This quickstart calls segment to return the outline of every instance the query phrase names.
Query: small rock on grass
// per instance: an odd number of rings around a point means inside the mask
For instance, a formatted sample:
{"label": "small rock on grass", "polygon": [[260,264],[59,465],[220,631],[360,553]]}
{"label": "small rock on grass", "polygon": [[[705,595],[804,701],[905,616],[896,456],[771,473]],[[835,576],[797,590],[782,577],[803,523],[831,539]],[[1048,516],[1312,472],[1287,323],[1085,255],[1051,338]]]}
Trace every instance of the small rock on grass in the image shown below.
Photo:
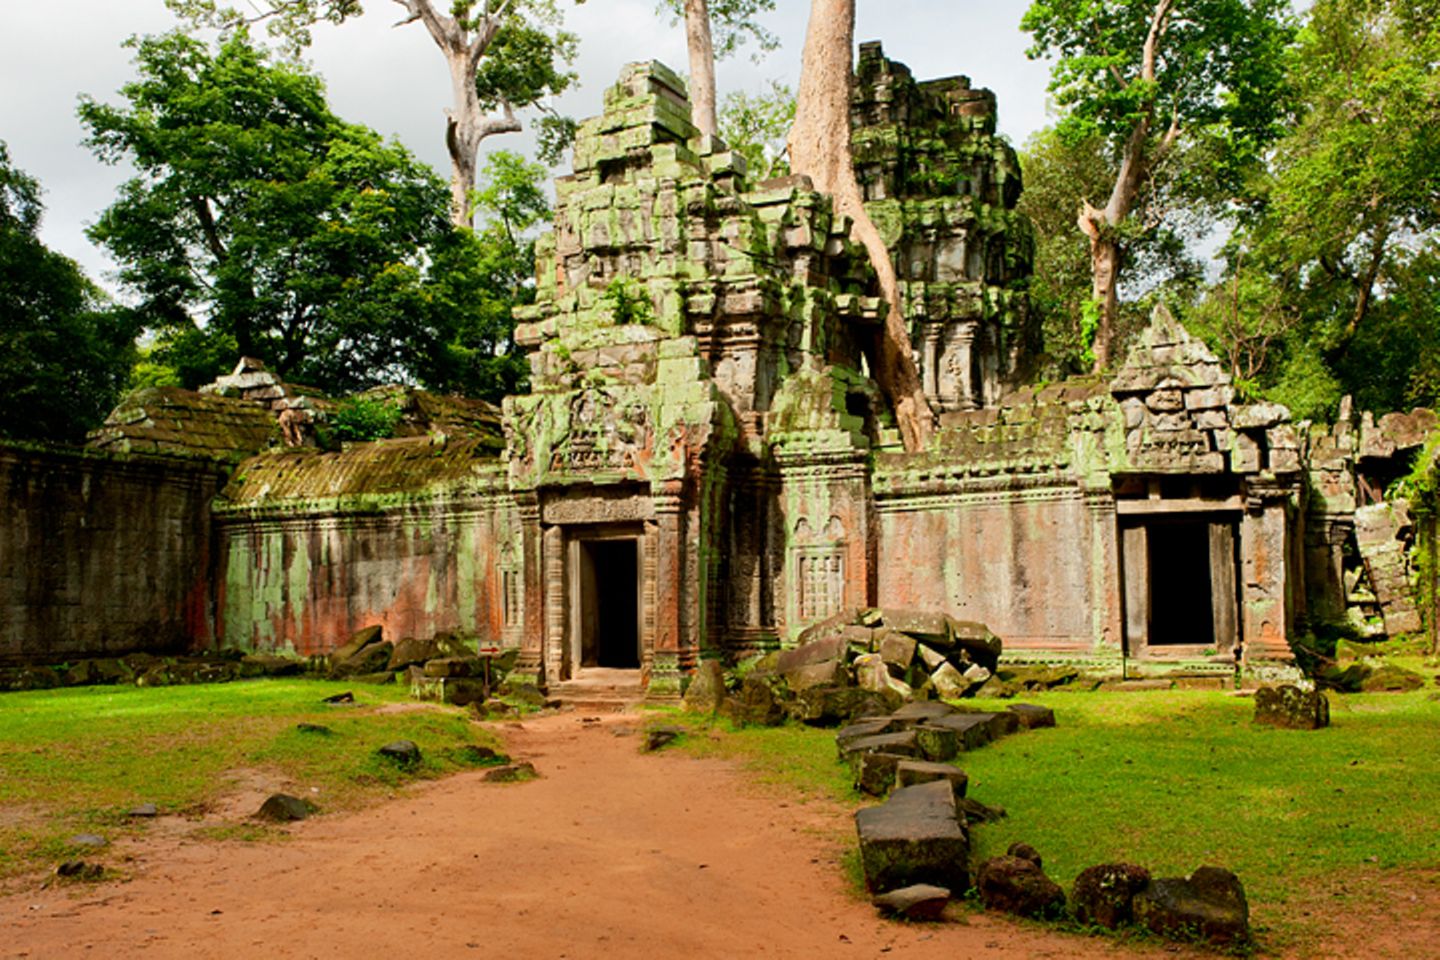
{"label": "small rock on grass", "polygon": [[69,839],[69,845],[77,847],[83,847],[95,849],[103,848],[108,845],[108,841],[104,838],[94,834],[86,833],[73,836]]}
{"label": "small rock on grass", "polygon": [[349,691],[344,692],[323,698],[322,703],[335,705],[338,704],[350,704],[355,702],[355,698],[353,692]]}
{"label": "small rock on grass", "polygon": [[1009,855],[989,859],[982,863],[977,873],[976,887],[983,905],[989,909],[1037,919],[1059,917],[1064,913],[1066,898],[1063,890],[1052,880],[1046,876],[1040,866],[1031,860]]}
{"label": "small rock on grass", "polygon": [[939,921],[942,917],[943,911],[950,901],[951,891],[943,887],[926,884],[916,884],[885,893],[875,897],[872,901],[884,914],[914,921]]}
{"label": "small rock on grass", "polygon": [[533,765],[528,762],[518,762],[494,768],[488,771],[484,776],[484,781],[503,783],[520,782],[536,778],[538,774]]}
{"label": "small rock on grass", "polygon": [[382,756],[396,763],[403,768],[417,767],[421,760],[421,753],[419,747],[411,740],[398,740],[381,746],[377,752]]}
{"label": "small rock on grass", "polygon": [[151,802],[147,802],[138,805],[127,812],[127,816],[131,818],[153,818],[158,816],[158,808],[156,804]]}
{"label": "small rock on grass", "polygon": [[254,816],[259,819],[277,822],[285,822],[303,820],[316,810],[315,806],[306,800],[282,793],[278,793],[268,797]]}
{"label": "small rock on grass", "polygon": [[654,752],[674,742],[684,733],[683,729],[673,726],[661,726],[648,729],[643,747],[644,752]]}
{"label": "small rock on grass", "polygon": [[76,859],[63,862],[57,868],[56,873],[59,877],[72,880],[91,881],[102,879],[104,871],[103,865]]}
{"label": "small rock on grass", "polygon": [[1135,896],[1150,883],[1150,874],[1145,868],[1134,864],[1113,863],[1093,866],[1085,869],[1076,878],[1072,892],[1072,907],[1077,921],[1084,925],[1096,925],[1112,930],[1134,919],[1133,903]]}

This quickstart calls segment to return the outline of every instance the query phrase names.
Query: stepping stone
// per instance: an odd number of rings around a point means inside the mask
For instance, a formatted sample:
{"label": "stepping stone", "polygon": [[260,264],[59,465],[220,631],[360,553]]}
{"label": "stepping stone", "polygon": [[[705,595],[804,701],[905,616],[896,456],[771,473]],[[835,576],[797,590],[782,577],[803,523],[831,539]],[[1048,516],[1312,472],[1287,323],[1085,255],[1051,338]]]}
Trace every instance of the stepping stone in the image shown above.
{"label": "stepping stone", "polygon": [[896,790],[884,804],[859,810],[855,815],[866,885],[871,892],[882,893],[921,883],[930,884],[952,890],[968,888],[968,835],[957,819],[954,795],[949,783],[937,781]]}
{"label": "stepping stone", "polygon": [[879,895],[871,902],[885,914],[915,921],[939,921],[945,907],[951,899],[951,891],[945,888],[927,884],[916,884]]}

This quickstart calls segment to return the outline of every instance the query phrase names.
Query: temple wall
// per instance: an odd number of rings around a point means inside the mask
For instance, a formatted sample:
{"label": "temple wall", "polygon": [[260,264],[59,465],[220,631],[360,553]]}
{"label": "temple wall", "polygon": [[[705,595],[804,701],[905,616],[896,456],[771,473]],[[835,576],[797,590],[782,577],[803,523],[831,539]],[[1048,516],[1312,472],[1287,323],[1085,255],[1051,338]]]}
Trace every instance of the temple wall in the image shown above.
{"label": "temple wall", "polygon": [[505,494],[402,499],[391,506],[292,514],[249,511],[220,517],[217,527],[217,633],[222,645],[269,650],[290,650],[303,655],[322,654],[343,644],[356,629],[380,623],[390,639],[455,632],[498,646],[519,646],[522,627],[522,563],[519,520],[513,501]]}
{"label": "temple wall", "polygon": [[1113,565],[1109,559],[1115,551],[1112,514],[1109,526],[1093,522],[1093,511],[1080,489],[1073,485],[1019,490],[933,494],[917,493],[886,497],[878,503],[877,601],[884,606],[942,610],[961,619],[982,621],[1005,640],[1007,650],[1043,649],[1055,653],[1098,653],[1097,639],[1114,633],[1106,628],[1119,612],[1105,609],[1105,591],[1096,589],[1095,577],[1105,577]]}
{"label": "temple wall", "polygon": [[0,622],[0,660],[54,662],[77,657],[120,654],[133,651],[170,652],[205,643],[210,635],[210,574],[212,569],[209,503],[223,480],[223,470],[213,462],[0,445]]}

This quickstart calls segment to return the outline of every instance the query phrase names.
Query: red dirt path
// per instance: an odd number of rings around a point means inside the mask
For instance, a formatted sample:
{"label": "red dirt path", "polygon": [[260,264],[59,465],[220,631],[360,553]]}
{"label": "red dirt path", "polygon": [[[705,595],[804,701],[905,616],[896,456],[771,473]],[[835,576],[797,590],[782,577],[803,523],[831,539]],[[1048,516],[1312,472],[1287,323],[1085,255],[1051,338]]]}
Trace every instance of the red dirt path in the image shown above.
{"label": "red dirt path", "polygon": [[[838,862],[853,837],[849,810],[825,801],[795,802],[756,786],[727,761],[697,759],[672,750],[646,756],[638,751],[638,718],[612,714],[595,723],[568,712],[505,730],[512,754],[535,762],[542,778],[523,784],[489,784],[476,772],[417,786],[398,799],[358,814],[316,818],[294,826],[289,842],[252,844],[173,840],[157,829],[135,847],[131,881],[0,896],[0,957],[288,958],[312,957],[717,958],[959,958],[1115,956],[1115,944],[1021,926],[1003,919],[959,913],[956,924],[918,925],[885,922],[847,890]],[[1125,956],[1175,956],[1175,951],[1123,949]]]}

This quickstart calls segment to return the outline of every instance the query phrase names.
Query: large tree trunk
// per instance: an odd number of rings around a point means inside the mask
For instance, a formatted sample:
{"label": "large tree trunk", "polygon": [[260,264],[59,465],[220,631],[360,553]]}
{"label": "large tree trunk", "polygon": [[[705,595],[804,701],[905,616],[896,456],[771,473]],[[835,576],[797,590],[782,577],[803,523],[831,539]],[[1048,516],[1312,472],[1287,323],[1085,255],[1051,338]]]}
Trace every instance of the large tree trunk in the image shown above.
{"label": "large tree trunk", "polygon": [[818,190],[832,195],[835,212],[853,220],[852,236],[864,245],[875,268],[888,311],[878,346],[875,379],[894,409],[906,450],[917,451],[925,445],[933,429],[933,414],[923,392],[902,307],[897,275],[885,244],[864,207],[863,198],[853,168],[849,106],[853,68],[854,0],[812,0],[794,124],[788,140],[792,172],[809,176]]}
{"label": "large tree trunk", "polygon": [[685,0],[686,32],[690,73],[690,94],[693,122],[702,135],[715,136],[718,130],[714,57],[707,0]]}
{"label": "large tree trunk", "polygon": [[1109,366],[1116,318],[1118,313],[1118,280],[1120,252],[1114,229],[1104,212],[1082,202],[1082,211],[1077,221],[1078,226],[1088,237],[1092,274],[1092,302],[1096,305],[1098,316],[1092,344],[1093,372],[1100,373]]}
{"label": "large tree trunk", "polygon": [[451,76],[453,106],[447,113],[446,146],[452,162],[451,191],[452,222],[458,227],[473,227],[473,218],[469,198],[475,186],[478,150],[481,142],[491,134],[520,131],[522,127],[509,104],[503,104],[501,117],[487,117],[480,107],[475,81],[478,64],[499,31],[502,18],[498,15],[479,18],[472,32],[451,16],[438,12],[429,0],[394,0],[406,9],[409,15],[405,23],[418,20],[424,24],[444,56]]}

